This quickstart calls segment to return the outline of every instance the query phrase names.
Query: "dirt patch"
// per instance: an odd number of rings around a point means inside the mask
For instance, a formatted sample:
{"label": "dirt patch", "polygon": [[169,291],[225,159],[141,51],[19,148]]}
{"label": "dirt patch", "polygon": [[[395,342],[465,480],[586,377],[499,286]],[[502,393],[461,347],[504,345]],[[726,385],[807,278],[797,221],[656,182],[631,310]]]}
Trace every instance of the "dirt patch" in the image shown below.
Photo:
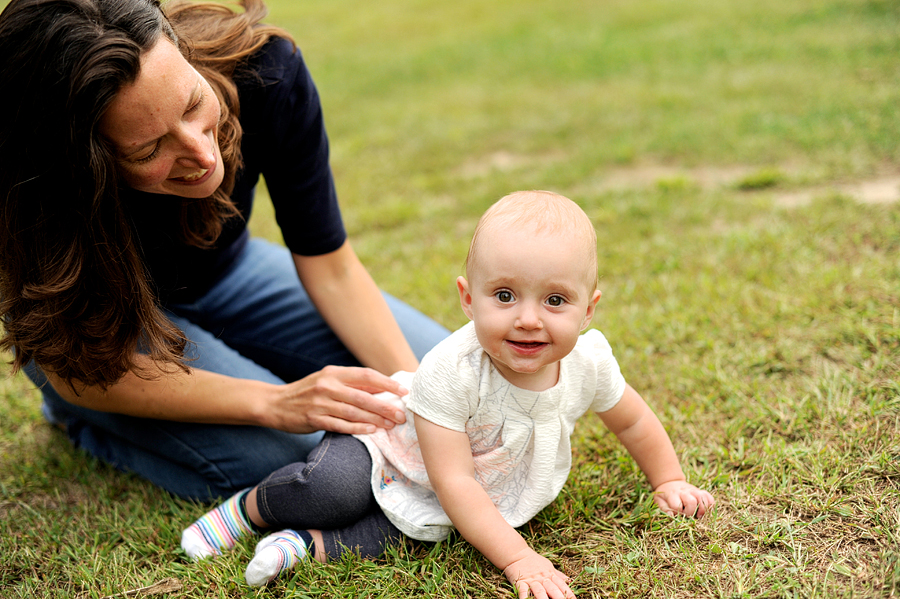
{"label": "dirt patch", "polygon": [[487,176],[494,172],[509,172],[519,169],[528,168],[536,164],[548,164],[564,159],[563,155],[551,156],[537,156],[517,154],[506,151],[499,151],[488,155],[479,157],[462,164],[457,171],[462,178],[473,179]]}
{"label": "dirt patch", "polygon": [[782,207],[796,207],[810,204],[815,198],[833,194],[841,194],[852,198],[862,204],[892,204],[900,202],[900,175],[883,176],[860,181],[818,185],[782,191],[778,190],[784,183],[799,177],[801,173],[795,169],[761,169],[743,166],[682,168],[658,165],[642,165],[633,167],[614,169],[605,174],[600,182],[592,188],[601,191],[641,188],[682,180],[705,190],[725,187],[746,190],[750,193],[757,192],[773,193],[775,205]]}
{"label": "dirt patch", "polygon": [[744,166],[683,168],[660,165],[642,165],[631,167],[613,169],[607,172],[588,189],[593,192],[602,192],[614,190],[639,189],[681,181],[704,190],[720,188],[742,189],[750,193],[771,193],[776,206],[787,208],[805,206],[817,198],[837,194],[849,197],[861,204],[895,204],[900,202],[900,175],[887,175],[859,181],[815,185],[787,190],[780,189],[792,180],[800,179],[803,173],[796,169],[762,169]]}
{"label": "dirt patch", "polygon": [[820,186],[795,191],[776,194],[775,202],[778,206],[788,208],[808,205],[817,197],[834,194],[838,194],[847,196],[862,204],[892,204],[900,202],[900,176],[892,176],[851,183]]}
{"label": "dirt patch", "polygon": [[705,189],[727,186],[732,186],[753,172],[753,168],[740,166],[726,167],[705,167],[687,168],[659,165],[640,165],[613,169],[604,175],[600,187],[604,190],[638,188],[658,185],[662,182],[680,180],[685,180]]}
{"label": "dirt patch", "polygon": [[[586,182],[581,190],[571,192],[576,195],[645,188],[680,182],[706,190],[721,188],[745,189],[749,193],[764,192],[773,194],[775,206],[787,208],[805,206],[816,198],[836,194],[848,196],[862,204],[894,204],[900,202],[900,175],[892,174],[859,181],[816,185],[786,190],[779,189],[791,181],[803,178],[803,169],[795,165],[764,169],[757,167],[738,165],[722,167],[718,166],[682,167],[648,163],[610,169]],[[460,166],[458,174],[469,179],[487,176],[495,172],[508,172],[549,165],[567,159],[562,155],[536,156],[499,151],[473,160]]]}
{"label": "dirt patch", "polygon": [[14,499],[0,502],[0,518],[5,519],[16,517],[19,511],[35,512],[35,510],[45,512],[55,512],[63,505],[83,505],[87,503],[89,498],[87,489],[82,485],[73,481],[61,481],[59,486],[52,495],[44,492],[29,492],[26,499]]}

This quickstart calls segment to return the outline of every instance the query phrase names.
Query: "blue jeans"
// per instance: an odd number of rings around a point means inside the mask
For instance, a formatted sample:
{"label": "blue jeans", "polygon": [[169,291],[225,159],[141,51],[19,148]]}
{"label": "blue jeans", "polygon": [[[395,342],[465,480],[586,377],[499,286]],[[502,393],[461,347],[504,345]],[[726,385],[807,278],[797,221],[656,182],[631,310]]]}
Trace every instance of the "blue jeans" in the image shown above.
{"label": "blue jeans", "polygon": [[322,441],[312,450],[306,461],[287,465],[274,472],[257,486],[257,504],[262,519],[276,530],[287,528],[298,530],[320,529],[323,537],[323,550],[331,560],[338,558],[349,549],[363,557],[376,557],[382,554],[387,544],[396,543],[403,535],[386,517],[375,500],[371,487],[372,462],[368,451],[361,441],[352,436],[326,433]]}
{"label": "blue jeans", "polygon": [[[278,384],[297,380],[328,365],[359,365],[319,315],[299,281],[291,256],[286,248],[253,238],[231,267],[204,296],[194,303],[168,306],[168,315],[191,341],[187,353],[191,367],[233,376]],[[90,410],[66,402],[50,387],[40,369],[30,363],[24,371],[43,392],[43,411],[49,422],[63,426],[74,445],[119,469],[135,473],[180,497],[205,500],[222,497],[254,484],[282,466],[305,459],[310,450],[322,439],[322,433],[293,434],[262,427],[184,423],[132,417]],[[419,359],[449,333],[446,329],[402,302],[384,295],[403,332]]]}

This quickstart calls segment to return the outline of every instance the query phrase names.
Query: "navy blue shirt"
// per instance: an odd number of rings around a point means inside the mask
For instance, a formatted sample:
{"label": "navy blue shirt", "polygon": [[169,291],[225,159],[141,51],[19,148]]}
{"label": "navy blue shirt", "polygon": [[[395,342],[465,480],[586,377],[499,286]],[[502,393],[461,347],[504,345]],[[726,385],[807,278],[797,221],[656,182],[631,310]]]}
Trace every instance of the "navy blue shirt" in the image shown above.
{"label": "navy blue shirt", "polygon": [[255,188],[262,174],[265,178],[285,244],[294,253],[308,256],[319,255],[336,250],[346,239],[329,162],[328,141],[317,91],[300,52],[287,40],[275,38],[234,75],[239,94],[243,165],[236,178],[232,198],[243,217],[228,220],[213,248],[204,249],[184,244],[179,238],[179,215],[183,198],[128,190],[122,193],[128,205],[148,271],[163,304],[194,301],[207,291],[246,244],[250,234],[245,226],[252,210]]}

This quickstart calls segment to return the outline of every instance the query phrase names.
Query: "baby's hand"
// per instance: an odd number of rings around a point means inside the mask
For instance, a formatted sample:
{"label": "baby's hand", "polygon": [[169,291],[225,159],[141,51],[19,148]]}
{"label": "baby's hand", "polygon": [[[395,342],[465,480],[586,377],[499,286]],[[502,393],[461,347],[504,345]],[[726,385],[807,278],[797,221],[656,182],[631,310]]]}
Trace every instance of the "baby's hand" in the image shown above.
{"label": "baby's hand", "polygon": [[715,500],[709,492],[700,489],[684,481],[671,481],[659,485],[654,491],[654,499],[657,505],[666,513],[672,516],[681,515],[700,518],[715,504]]}
{"label": "baby's hand", "polygon": [[510,583],[515,586],[520,599],[527,598],[531,593],[537,599],[574,599],[575,595],[568,586],[569,578],[555,568],[549,560],[533,551],[527,555],[509,565],[503,571]]}

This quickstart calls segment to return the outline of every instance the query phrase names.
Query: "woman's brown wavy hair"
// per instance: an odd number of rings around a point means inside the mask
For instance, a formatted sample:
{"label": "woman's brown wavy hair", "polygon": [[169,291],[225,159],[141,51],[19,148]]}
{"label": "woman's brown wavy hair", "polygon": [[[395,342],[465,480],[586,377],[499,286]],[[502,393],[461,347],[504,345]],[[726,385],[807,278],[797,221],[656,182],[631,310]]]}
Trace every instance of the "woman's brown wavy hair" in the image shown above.
{"label": "woman's brown wavy hair", "polygon": [[239,11],[219,4],[173,1],[161,8],[158,0],[12,0],[0,16],[0,159],[0,319],[3,325],[0,349],[12,350],[14,372],[33,359],[42,369],[65,380],[73,389],[81,385],[109,386],[129,371],[149,378],[155,373],[140,368],[135,360],[138,348],[161,367],[188,369],[184,362],[185,336],[162,312],[140,256],[126,206],[120,198],[116,160],[110,144],[98,133],[100,120],[121,87],[137,80],[141,55],[164,36],[177,44],[184,56],[209,82],[223,106],[218,136],[226,177],[218,190],[207,199],[184,201],[179,228],[184,242],[201,247],[213,246],[226,219],[240,217],[229,196],[241,165],[239,103],[233,76],[245,59],[262,47],[272,36],[290,37],[281,29],[260,24],[267,12],[262,0],[241,0]]}

